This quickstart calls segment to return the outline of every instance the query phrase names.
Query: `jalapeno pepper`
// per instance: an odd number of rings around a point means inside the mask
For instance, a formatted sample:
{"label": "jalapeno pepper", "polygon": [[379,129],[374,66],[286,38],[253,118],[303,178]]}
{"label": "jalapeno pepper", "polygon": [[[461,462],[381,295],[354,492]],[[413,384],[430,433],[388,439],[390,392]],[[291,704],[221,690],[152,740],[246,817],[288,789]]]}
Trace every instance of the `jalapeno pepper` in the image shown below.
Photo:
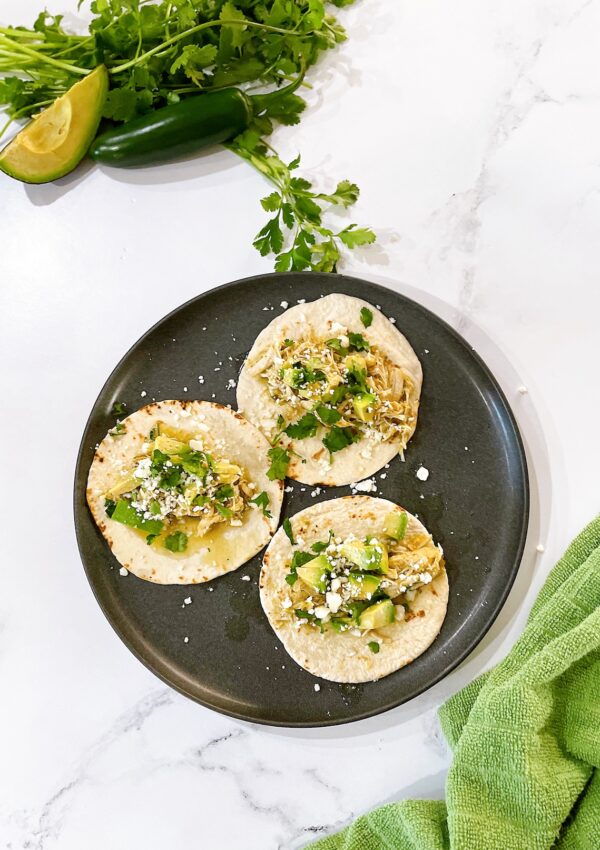
{"label": "jalapeno pepper", "polygon": [[205,147],[226,142],[244,131],[248,126],[253,115],[262,111],[271,100],[296,89],[302,81],[303,75],[285,88],[263,95],[248,96],[239,89],[233,87],[191,96],[175,104],[160,108],[109,130],[97,137],[88,153],[95,161],[117,167],[123,167],[155,164],[197,152]]}

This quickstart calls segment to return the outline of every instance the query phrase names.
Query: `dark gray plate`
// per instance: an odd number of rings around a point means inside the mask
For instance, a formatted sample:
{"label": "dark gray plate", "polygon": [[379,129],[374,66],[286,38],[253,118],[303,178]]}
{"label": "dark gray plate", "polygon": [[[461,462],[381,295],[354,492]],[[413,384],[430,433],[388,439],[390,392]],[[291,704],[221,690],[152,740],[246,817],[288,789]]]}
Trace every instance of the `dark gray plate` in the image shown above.
{"label": "dark gray plate", "polygon": [[[517,574],[526,536],[529,500],[526,460],[516,423],[498,384],[478,356],[456,332],[421,305],[373,283],[338,275],[292,273],[260,276],[222,286],[187,303],[159,322],[131,348],[109,377],[92,410],[81,443],[75,477],[74,510],[79,549],[90,584],[108,620],[129,649],[160,678],[190,698],[225,714],[261,723],[286,726],[310,726],[338,724],[380,713],[415,697],[446,675],[476,646],[496,618]],[[85,485],[95,446],[115,421],[110,412],[114,401],[125,402],[129,413],[153,399],[195,398],[235,404],[235,389],[226,386],[236,378],[245,356],[260,330],[281,311],[281,301],[313,300],[332,291],[358,296],[380,307],[408,337],[424,367],[424,385],[417,431],[407,450],[405,463],[395,458],[383,479],[377,474],[378,494],[397,502],[418,515],[445,550],[450,584],[450,601],[444,625],[434,644],[410,665],[380,681],[362,685],[340,685],[317,679],[291,661],[263,615],[258,592],[260,558],[210,583],[193,586],[159,586],[119,574],[119,568],[85,505]],[[349,494],[349,488],[328,489],[313,497],[311,488],[294,482],[284,501],[284,515],[291,515],[316,502]],[[414,476],[421,463],[431,471],[425,483]],[[192,596],[192,604],[182,605],[185,597]]]}

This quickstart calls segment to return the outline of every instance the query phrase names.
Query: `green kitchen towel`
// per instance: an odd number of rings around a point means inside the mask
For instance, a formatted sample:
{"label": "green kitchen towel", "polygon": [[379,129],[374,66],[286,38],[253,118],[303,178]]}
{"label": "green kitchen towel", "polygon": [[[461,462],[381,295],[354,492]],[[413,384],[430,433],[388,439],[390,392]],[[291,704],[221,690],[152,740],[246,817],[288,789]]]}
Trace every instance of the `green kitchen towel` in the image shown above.
{"label": "green kitchen towel", "polygon": [[455,755],[446,782],[446,801],[404,801],[387,805],[365,815],[343,831],[312,844],[310,850],[551,850],[600,850],[600,516],[577,537],[549,575],[533,607],[524,632],[505,660],[455,695],[440,710],[441,725]]}

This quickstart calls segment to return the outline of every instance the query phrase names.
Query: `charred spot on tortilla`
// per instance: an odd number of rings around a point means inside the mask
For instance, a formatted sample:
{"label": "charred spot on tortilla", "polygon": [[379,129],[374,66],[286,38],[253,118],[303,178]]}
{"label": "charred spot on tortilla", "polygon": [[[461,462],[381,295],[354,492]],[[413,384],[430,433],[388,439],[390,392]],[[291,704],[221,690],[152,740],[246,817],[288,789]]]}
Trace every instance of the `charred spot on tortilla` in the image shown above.
{"label": "charred spot on tortilla", "polygon": [[339,682],[355,683],[380,679],[412,661],[424,652],[436,638],[446,614],[448,597],[448,582],[442,550],[419,520],[392,502],[369,496],[351,496],[319,503],[301,511],[292,521],[297,541],[292,545],[281,527],[274,536],[265,555],[259,583],[261,603],[272,627],[289,654],[299,665],[323,678]]}
{"label": "charred spot on tortilla", "polygon": [[268,480],[268,442],[254,426],[229,408],[208,402],[186,400],[153,403],[123,419],[127,426],[116,441],[108,434],[98,447],[88,476],[87,501],[96,523],[118,561],[137,577],[161,584],[190,584],[209,580],[239,567],[264,547],[276,529],[283,496],[281,482]]}

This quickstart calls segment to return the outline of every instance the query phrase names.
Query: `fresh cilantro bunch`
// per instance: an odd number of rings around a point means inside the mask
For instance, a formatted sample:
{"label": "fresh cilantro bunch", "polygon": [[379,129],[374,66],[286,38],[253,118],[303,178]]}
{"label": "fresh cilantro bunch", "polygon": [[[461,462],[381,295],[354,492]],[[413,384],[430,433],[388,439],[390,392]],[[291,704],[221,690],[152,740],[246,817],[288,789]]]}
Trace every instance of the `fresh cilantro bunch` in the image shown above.
{"label": "fresh cilantro bunch", "polygon": [[[62,28],[62,16],[41,12],[32,27],[0,27],[0,101],[9,118],[0,135],[13,120],[30,117],[66,92],[77,80],[101,63],[109,69],[112,85],[104,109],[104,117],[118,123],[200,92],[241,85],[248,93],[266,86],[278,88],[301,76],[316,62],[321,53],[345,40],[344,30],[328,9],[350,5],[352,0],[159,0],[91,0],[92,18],[87,35],[71,35]],[[352,225],[336,231],[325,225],[324,216],[333,206],[349,207],[358,199],[358,187],[344,179],[331,194],[315,192],[310,181],[293,174],[299,164],[299,158],[285,165],[267,141],[276,124],[296,125],[306,104],[297,92],[289,92],[274,100],[266,97],[264,108],[258,108],[249,128],[230,143],[229,148],[256,168],[275,188],[262,202],[265,211],[274,214],[253,242],[263,256],[274,253],[276,270],[335,270],[343,246],[350,248],[375,241],[374,232]]]}

